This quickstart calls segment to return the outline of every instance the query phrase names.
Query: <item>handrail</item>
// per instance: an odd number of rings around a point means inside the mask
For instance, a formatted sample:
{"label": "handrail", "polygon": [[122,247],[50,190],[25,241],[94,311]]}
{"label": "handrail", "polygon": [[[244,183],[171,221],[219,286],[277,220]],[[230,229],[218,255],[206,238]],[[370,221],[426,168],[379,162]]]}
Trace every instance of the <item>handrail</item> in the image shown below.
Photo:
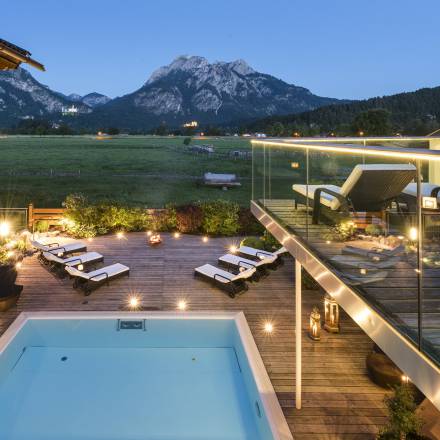
{"label": "handrail", "polygon": [[252,144],[256,144],[268,146],[274,146],[290,148],[295,148],[323,152],[339,152],[353,155],[354,154],[384,157],[389,157],[414,160],[440,161],[440,151],[423,148],[410,148],[374,145],[366,145],[344,144],[332,143],[328,140],[320,139],[315,142],[309,140],[275,139],[266,139],[262,140],[251,140]]}

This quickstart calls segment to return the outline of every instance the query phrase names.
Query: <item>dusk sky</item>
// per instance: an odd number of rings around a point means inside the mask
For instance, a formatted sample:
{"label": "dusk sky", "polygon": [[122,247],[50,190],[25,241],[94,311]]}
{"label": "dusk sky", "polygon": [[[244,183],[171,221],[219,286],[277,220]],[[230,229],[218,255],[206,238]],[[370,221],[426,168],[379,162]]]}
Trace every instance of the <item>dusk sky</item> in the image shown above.
{"label": "dusk sky", "polygon": [[288,82],[309,88],[314,94],[340,98],[363,98],[440,85],[439,31],[440,2],[436,0],[302,0],[276,0],[272,1],[248,0],[185,0],[124,0],[16,0],[4,2],[1,10],[2,20],[1,37],[27,49],[48,68],[45,74],[29,68],[38,80],[61,92],[86,94],[95,90],[113,97],[129,93],[140,87],[155,69],[170,62],[180,54],[205,56],[209,61],[244,59],[256,70],[271,74]]}

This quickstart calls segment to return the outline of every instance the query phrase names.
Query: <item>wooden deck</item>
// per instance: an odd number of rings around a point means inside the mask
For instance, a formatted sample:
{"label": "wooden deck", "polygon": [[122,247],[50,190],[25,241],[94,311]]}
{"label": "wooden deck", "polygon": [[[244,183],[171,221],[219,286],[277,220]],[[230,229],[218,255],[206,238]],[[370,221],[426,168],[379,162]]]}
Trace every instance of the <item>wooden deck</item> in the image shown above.
{"label": "wooden deck", "polygon": [[[198,236],[182,236],[178,240],[166,234],[163,246],[154,250],[147,246],[144,233],[131,233],[123,241],[112,237],[99,237],[89,244],[89,249],[104,254],[106,263],[121,262],[131,266],[130,278],[123,278],[99,289],[87,297],[73,290],[69,280],[59,280],[40,266],[35,256],[25,260],[17,281],[25,286],[17,308],[1,315],[0,328],[3,332],[19,312],[48,310],[57,311],[115,311],[125,304],[130,293],[136,293],[141,297],[143,306],[151,310],[176,310],[177,300],[184,298],[188,301],[188,309],[194,311],[205,310],[244,311],[287,420],[296,439],[372,439],[380,426],[386,422],[383,400],[385,392],[366,377],[365,359],[373,343],[346,314],[342,313],[341,334],[323,333],[322,341],[314,342],[307,337],[306,331],[309,312],[314,305],[322,305],[323,294],[316,291],[304,291],[303,299],[303,410],[296,410],[294,402],[295,361],[293,260],[287,259],[285,265],[260,282],[252,284],[248,292],[234,299],[208,284],[193,277],[193,268],[206,262],[215,263],[218,258],[234,240],[222,238],[212,239],[204,244]],[[273,320],[275,331],[270,337],[262,332],[263,321],[267,319]]]}
{"label": "wooden deck", "polygon": [[[412,257],[403,257],[391,268],[384,270],[386,276],[381,280],[358,288],[359,293],[369,302],[412,337],[416,342],[418,331],[418,297],[416,263],[416,255]],[[361,240],[352,241],[348,243],[340,243],[334,242],[327,244],[323,234],[330,228],[324,224],[311,225],[311,216],[307,216],[305,207],[299,205],[298,209],[294,209],[293,201],[285,200],[265,200],[266,207],[281,223],[306,240],[308,244],[320,255],[327,260],[336,255],[341,254],[342,248],[348,244],[361,247],[367,244]],[[440,267],[434,268],[424,268],[423,273],[423,338],[426,350],[440,362],[440,298],[438,293],[440,288]],[[359,276],[359,269],[338,268],[344,274],[354,274]],[[437,242],[436,247],[439,252],[440,248]],[[375,274],[370,271],[372,277]]]}

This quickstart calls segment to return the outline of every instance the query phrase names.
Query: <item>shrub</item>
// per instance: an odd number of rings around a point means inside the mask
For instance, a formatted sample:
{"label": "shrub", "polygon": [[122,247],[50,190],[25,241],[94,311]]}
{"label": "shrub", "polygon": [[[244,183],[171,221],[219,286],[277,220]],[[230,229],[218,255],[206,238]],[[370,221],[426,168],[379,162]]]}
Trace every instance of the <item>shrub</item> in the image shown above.
{"label": "shrub", "polygon": [[176,208],[176,226],[179,231],[183,233],[195,233],[199,231],[201,227],[203,218],[202,217],[202,210],[200,206],[194,205],[184,205]]}
{"label": "shrub", "polygon": [[238,219],[239,207],[237,204],[223,200],[216,200],[218,201],[204,202],[200,204],[202,210],[203,218],[201,227],[203,232],[212,235],[220,235],[229,236],[237,234],[239,230],[239,224]]}
{"label": "shrub", "polygon": [[44,233],[48,231],[49,229],[49,224],[47,220],[40,220],[35,223],[34,228],[35,232]]}
{"label": "shrub", "polygon": [[251,212],[250,209],[241,207],[238,214],[239,230],[240,235],[258,235],[263,234],[264,230],[263,226],[258,222]]}
{"label": "shrub", "polygon": [[187,137],[183,140],[183,144],[186,146],[190,145],[192,139],[190,138],[192,137]]}
{"label": "shrub", "polygon": [[322,234],[323,238],[327,240],[336,241],[345,241],[353,239],[356,233],[357,229],[355,223],[351,221],[343,221]]}
{"label": "shrub", "polygon": [[374,236],[378,236],[383,235],[384,231],[382,227],[380,225],[370,224],[365,229],[366,234]]}
{"label": "shrub", "polygon": [[389,421],[386,427],[382,430],[378,436],[379,439],[395,439],[397,440],[409,438],[420,438],[420,431],[422,427],[422,423],[419,417],[415,411],[417,407],[415,402],[413,393],[408,385],[403,384],[394,388],[394,395],[385,397],[385,403],[387,407],[389,415]]}
{"label": "shrub", "polygon": [[259,237],[246,237],[241,241],[240,246],[248,246],[257,249],[265,250],[265,242]]}

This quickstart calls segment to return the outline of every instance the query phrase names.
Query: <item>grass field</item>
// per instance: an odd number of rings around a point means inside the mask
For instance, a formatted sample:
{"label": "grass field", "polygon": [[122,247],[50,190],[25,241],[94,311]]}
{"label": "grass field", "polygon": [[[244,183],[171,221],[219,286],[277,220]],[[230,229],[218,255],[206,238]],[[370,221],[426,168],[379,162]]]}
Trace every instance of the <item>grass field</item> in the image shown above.
{"label": "grass field", "polygon": [[[52,137],[10,136],[0,139],[1,159],[0,163],[1,207],[23,207],[32,202],[37,207],[59,207],[67,194],[78,192],[84,193],[92,201],[106,199],[115,200],[128,205],[160,207],[168,203],[183,203],[200,200],[223,198],[248,206],[251,194],[251,160],[229,158],[228,153],[233,150],[250,150],[250,142],[244,139],[224,138],[194,140],[193,144],[212,144],[215,148],[215,156],[188,153],[183,147],[183,137],[122,137],[105,140],[96,140],[93,136]],[[236,173],[239,177],[243,186],[226,191],[197,185],[197,181],[204,173],[209,172]]]}

